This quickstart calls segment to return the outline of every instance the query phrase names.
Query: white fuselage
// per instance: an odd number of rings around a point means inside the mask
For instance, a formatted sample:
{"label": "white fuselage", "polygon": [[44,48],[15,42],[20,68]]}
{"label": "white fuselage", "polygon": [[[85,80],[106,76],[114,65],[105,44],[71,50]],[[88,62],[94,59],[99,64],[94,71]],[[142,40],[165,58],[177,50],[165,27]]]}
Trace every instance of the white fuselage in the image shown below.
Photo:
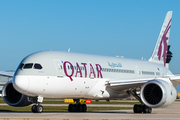
{"label": "white fuselage", "polygon": [[173,75],[167,68],[162,65],[146,61],[121,58],[100,56],[94,55],[81,54],[65,52],[57,51],[45,51],[32,54],[23,59],[14,76],[13,83],[16,90],[26,95],[31,96],[39,96],[51,98],[51,97],[58,98],[78,98],[101,99],[110,99],[123,98],[129,96],[122,88],[122,91],[115,92],[107,87],[106,86],[106,82],[116,80],[121,81],[125,81],[131,79],[147,78],[151,78],[160,77],[168,75]]}

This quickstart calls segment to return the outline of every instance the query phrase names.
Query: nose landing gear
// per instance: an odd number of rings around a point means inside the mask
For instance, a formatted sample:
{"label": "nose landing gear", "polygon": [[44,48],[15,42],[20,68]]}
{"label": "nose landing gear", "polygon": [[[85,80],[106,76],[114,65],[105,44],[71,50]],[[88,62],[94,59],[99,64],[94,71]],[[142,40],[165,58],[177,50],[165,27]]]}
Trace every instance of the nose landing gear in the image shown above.
{"label": "nose landing gear", "polygon": [[43,101],[43,97],[39,96],[38,96],[36,100],[36,105],[34,105],[31,107],[31,111],[34,113],[42,113],[43,111],[43,106],[39,104]]}
{"label": "nose landing gear", "polygon": [[42,113],[43,111],[43,106],[39,104],[35,104],[37,105],[33,105],[31,109],[32,112],[35,113]]}

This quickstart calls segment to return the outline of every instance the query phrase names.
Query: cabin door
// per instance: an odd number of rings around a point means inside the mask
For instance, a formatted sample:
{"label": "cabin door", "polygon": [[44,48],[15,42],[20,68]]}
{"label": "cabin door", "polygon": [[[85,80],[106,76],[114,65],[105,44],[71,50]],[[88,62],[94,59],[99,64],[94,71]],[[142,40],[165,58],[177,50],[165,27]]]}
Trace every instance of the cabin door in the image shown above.
{"label": "cabin door", "polygon": [[63,62],[62,62],[59,60],[55,59],[54,61],[53,59],[56,69],[57,73],[57,77],[63,77],[64,75],[63,66]]}
{"label": "cabin door", "polygon": [[141,72],[139,67],[137,65],[136,68],[136,72],[137,78],[141,78]]}

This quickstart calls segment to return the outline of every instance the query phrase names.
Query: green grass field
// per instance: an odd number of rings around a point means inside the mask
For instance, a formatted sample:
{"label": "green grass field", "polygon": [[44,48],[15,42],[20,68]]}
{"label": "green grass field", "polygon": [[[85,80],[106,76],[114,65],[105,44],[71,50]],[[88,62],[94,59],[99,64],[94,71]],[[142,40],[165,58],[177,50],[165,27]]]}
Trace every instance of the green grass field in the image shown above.
{"label": "green grass field", "polygon": [[[91,104],[140,104],[138,101],[128,102],[129,101],[125,102],[126,101],[114,102],[115,101],[111,102],[102,101],[96,102],[97,101],[92,101]],[[55,101],[51,100],[53,101],[47,101],[45,100],[41,103],[44,104],[70,104],[68,103],[64,103],[64,101]]]}
{"label": "green grass field", "polygon": [[[67,104],[67,106],[42,106],[44,107],[44,111],[68,111],[68,104],[70,103],[64,103],[64,99],[47,99],[45,98],[42,103],[43,104]],[[7,105],[1,105],[0,107],[0,111],[20,111],[18,112],[23,111],[27,112],[29,111],[30,113],[31,109],[31,106],[21,107],[14,107]],[[91,105],[92,104],[139,104],[139,102],[135,100],[136,101],[127,101],[127,103],[124,99],[123,101],[118,100],[114,100],[111,102],[107,102],[103,100],[99,100],[101,101],[96,102],[98,101],[92,101]],[[92,111],[107,110],[119,110],[128,109],[132,109],[132,107],[87,107],[87,111]],[[4,98],[0,98],[0,103],[5,103],[3,99]]]}
{"label": "green grass field", "polygon": [[[122,100],[124,101],[119,100],[115,100],[108,102],[107,102],[104,100],[100,100],[99,102],[92,100],[92,103],[90,104],[139,104],[141,103],[136,100],[131,101],[127,100]],[[43,99],[43,100],[42,104],[69,104],[70,103],[65,103],[64,100],[65,99],[56,99],[58,98],[52,99],[47,98]],[[0,98],[0,103],[5,103],[3,99],[4,98]]]}
{"label": "green grass field", "polygon": [[[109,102],[108,102],[104,100],[99,100],[99,102],[95,101],[96,100],[92,100],[91,104],[139,104],[141,103],[136,100],[131,100],[133,101],[127,100],[122,100],[124,101],[120,100],[113,100]],[[45,98],[42,103],[42,104],[68,104],[70,103],[65,103],[64,100],[65,99],[49,99]]]}

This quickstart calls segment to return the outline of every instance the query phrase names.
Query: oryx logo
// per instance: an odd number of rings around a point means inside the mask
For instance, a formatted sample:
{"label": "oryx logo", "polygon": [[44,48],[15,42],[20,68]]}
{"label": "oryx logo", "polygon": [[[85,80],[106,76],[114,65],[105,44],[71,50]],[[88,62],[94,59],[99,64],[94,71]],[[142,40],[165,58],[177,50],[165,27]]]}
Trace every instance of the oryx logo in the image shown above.
{"label": "oryx logo", "polygon": [[162,48],[162,44],[163,42],[164,50],[163,48],[163,53],[162,58],[163,56],[164,65],[165,67],[166,62],[166,58],[167,54],[168,44],[167,43],[168,37],[166,36],[169,30],[170,30],[171,24],[170,26],[171,20],[171,18],[164,32],[161,40],[160,43],[157,55],[159,60],[161,59]]}

